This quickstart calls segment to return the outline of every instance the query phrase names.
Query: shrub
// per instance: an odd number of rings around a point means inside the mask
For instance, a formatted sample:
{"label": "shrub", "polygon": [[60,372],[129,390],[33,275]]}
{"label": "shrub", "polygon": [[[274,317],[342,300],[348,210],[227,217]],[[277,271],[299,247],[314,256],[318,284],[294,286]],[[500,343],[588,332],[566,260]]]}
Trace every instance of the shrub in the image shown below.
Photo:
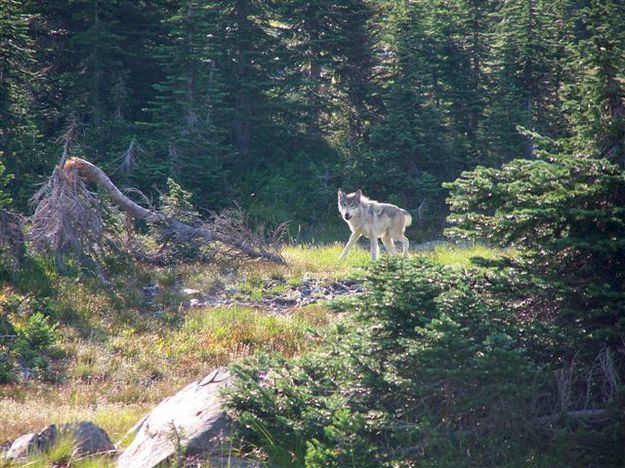
{"label": "shrub", "polygon": [[[15,370],[18,365],[23,368],[30,369],[40,372],[46,370],[48,366],[47,355],[54,349],[57,339],[57,323],[51,323],[49,317],[38,311],[29,316],[25,321],[20,321],[16,315],[8,314],[15,305],[9,301],[4,303],[0,317],[0,334],[2,334],[2,341],[0,341],[0,382],[6,383],[15,378]],[[20,305],[24,302],[20,301]]]}
{"label": "shrub", "polygon": [[262,447],[274,463],[312,466],[373,466],[409,463],[417,458],[430,463],[449,455],[457,462],[504,463],[517,454],[512,449],[534,439],[534,431],[526,430],[536,392],[540,389],[538,368],[527,355],[519,341],[520,331],[509,317],[509,311],[495,307],[497,302],[483,295],[487,282],[477,271],[461,272],[435,265],[424,259],[391,259],[378,262],[371,270],[367,283],[371,293],[358,302],[353,320],[340,325],[327,346],[305,357],[289,360],[273,356],[261,356],[236,364],[233,368],[238,378],[228,394],[229,405],[240,424],[239,436],[249,444]]}
{"label": "shrub", "polygon": [[602,159],[543,154],[539,160],[515,160],[498,169],[480,167],[464,174],[456,181],[447,185],[450,190],[449,202],[452,213],[449,218],[452,225],[446,234],[459,239],[479,239],[516,246],[522,254],[506,266],[511,274],[501,287],[508,302],[518,304],[516,315],[540,323],[551,330],[549,339],[543,340],[545,356],[555,355],[567,359],[580,352],[588,359],[594,358],[603,346],[618,347],[625,333],[625,317],[622,312],[625,300],[625,177],[620,167]]}

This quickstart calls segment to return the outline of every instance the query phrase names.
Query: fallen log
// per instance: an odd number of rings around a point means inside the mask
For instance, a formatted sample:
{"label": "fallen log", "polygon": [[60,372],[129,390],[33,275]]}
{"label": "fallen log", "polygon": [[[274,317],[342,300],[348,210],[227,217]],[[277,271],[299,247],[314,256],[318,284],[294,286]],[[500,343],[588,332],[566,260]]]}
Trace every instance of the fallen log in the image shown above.
{"label": "fallen log", "polygon": [[31,239],[36,250],[56,254],[68,252],[80,258],[94,252],[101,243],[103,228],[98,200],[86,187],[85,182],[95,184],[108,193],[116,206],[133,218],[147,221],[160,233],[162,238],[176,242],[198,242],[207,243],[220,242],[226,249],[253,259],[260,259],[279,264],[286,264],[281,256],[248,231],[244,232],[228,232],[224,227],[228,224],[202,222],[192,225],[164,214],[154,209],[148,209],[136,203],[119,190],[102,169],[83,159],[75,157],[68,159],[56,168],[50,180],[33,198],[35,212],[32,218]]}

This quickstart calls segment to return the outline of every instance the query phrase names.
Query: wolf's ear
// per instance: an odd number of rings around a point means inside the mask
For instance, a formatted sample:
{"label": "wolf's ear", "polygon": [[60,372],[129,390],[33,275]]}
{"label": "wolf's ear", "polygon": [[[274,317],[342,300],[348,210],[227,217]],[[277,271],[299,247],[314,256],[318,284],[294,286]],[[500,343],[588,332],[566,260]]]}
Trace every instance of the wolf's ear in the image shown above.
{"label": "wolf's ear", "polygon": [[344,197],[344,193],[340,187],[338,190],[338,196],[339,198],[343,198]]}
{"label": "wolf's ear", "polygon": [[359,199],[361,198],[362,194],[362,193],[361,189],[358,189],[355,193],[356,198]]}

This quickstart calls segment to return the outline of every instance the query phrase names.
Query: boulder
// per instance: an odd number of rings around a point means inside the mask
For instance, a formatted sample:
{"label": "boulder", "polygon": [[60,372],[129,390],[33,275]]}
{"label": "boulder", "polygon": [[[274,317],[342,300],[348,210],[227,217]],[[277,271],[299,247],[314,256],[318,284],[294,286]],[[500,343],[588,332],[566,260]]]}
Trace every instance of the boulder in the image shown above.
{"label": "boulder", "polygon": [[105,431],[89,421],[81,421],[81,422],[65,424],[59,428],[55,425],[48,426],[39,432],[28,433],[20,437],[13,442],[5,455],[5,459],[16,460],[25,458],[36,451],[44,451],[51,447],[56,441],[60,434],[72,437],[74,441],[74,445],[72,457],[79,458],[89,455],[99,453],[110,453],[116,450]]}
{"label": "boulder", "polygon": [[115,447],[107,434],[103,429],[88,421],[81,421],[81,422],[65,424],[61,429],[62,433],[71,435],[74,441],[74,446],[71,457],[78,458],[93,454],[112,453],[116,451]]}
{"label": "boulder", "polygon": [[46,427],[37,433],[34,432],[25,434],[14,441],[4,455],[6,459],[12,460],[16,460],[24,458],[36,451],[41,451],[45,450],[55,443],[58,433],[56,425],[51,425]]}
{"label": "boulder", "polygon": [[13,442],[8,450],[5,455],[5,459],[15,460],[27,457],[31,453],[38,450],[38,434],[34,432],[28,433],[21,436],[14,441]]}
{"label": "boulder", "polygon": [[118,458],[117,466],[121,468],[150,468],[172,456],[179,456],[195,453],[217,454],[227,434],[228,420],[219,397],[219,391],[230,382],[231,376],[226,369],[220,368],[213,371],[203,379],[190,384],[174,395],[163,400],[142,420],[133,429],[138,432],[132,443]]}

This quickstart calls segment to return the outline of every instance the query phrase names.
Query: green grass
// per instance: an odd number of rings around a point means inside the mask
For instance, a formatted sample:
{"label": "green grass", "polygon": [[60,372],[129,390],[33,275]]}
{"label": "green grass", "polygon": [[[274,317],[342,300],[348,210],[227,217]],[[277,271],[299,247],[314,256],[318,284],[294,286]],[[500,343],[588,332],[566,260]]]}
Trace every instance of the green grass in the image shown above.
{"label": "green grass", "polygon": [[503,256],[514,257],[517,252],[507,249],[498,249],[479,244],[475,244],[467,247],[458,247],[451,245],[437,245],[432,252],[422,254],[431,258],[437,263],[447,266],[464,267],[469,267],[474,265],[473,258],[497,259]]}
{"label": "green grass", "polygon": [[[135,422],[159,401],[215,367],[260,350],[272,350],[291,356],[306,353],[323,341],[327,329],[334,319],[334,312],[324,305],[285,309],[279,315],[259,308],[241,307],[211,307],[188,310],[181,306],[185,298],[178,289],[187,287],[205,292],[214,288],[235,287],[243,299],[260,299],[268,295],[283,294],[307,280],[329,283],[346,278],[362,278],[371,262],[368,249],[355,247],[345,260],[338,259],[344,245],[336,243],[322,246],[302,245],[285,247],[283,254],[289,265],[282,266],[256,262],[240,265],[218,265],[186,264],[166,268],[140,267],[111,278],[111,288],[104,287],[95,279],[78,280],[53,274],[47,276],[41,267],[41,284],[50,284],[57,292],[48,299],[51,318],[59,322],[59,347],[62,351],[51,363],[50,372],[59,374],[55,384],[37,381],[0,386],[0,442],[54,423],[91,420],[105,429],[116,443]],[[470,266],[472,257],[494,258],[515,253],[477,245],[463,248],[442,245],[431,252],[409,254],[427,256],[441,264],[462,267]],[[23,300],[25,295],[7,286],[0,289],[0,302]],[[143,287],[158,284],[158,294],[148,302]]]}
{"label": "green grass", "polygon": [[345,260],[338,259],[344,246],[338,243],[322,246],[312,246],[308,245],[290,246],[285,248],[283,254],[285,259],[289,265],[289,271],[292,276],[305,276],[319,277],[327,279],[337,279],[357,276],[361,276],[363,268],[371,262],[369,251],[357,246],[352,249]]}
{"label": "green grass", "polygon": [[288,356],[300,353],[314,344],[307,330],[314,328],[318,329],[326,326],[329,319],[326,312],[320,308],[315,309],[307,308],[283,315],[273,315],[259,309],[235,306],[231,307],[207,308],[194,310],[189,314],[180,330],[166,337],[162,337],[157,346],[157,351],[169,360],[182,360],[181,364],[190,365],[187,360],[209,362],[219,365],[225,364],[238,356],[250,354],[257,350],[278,351]]}

